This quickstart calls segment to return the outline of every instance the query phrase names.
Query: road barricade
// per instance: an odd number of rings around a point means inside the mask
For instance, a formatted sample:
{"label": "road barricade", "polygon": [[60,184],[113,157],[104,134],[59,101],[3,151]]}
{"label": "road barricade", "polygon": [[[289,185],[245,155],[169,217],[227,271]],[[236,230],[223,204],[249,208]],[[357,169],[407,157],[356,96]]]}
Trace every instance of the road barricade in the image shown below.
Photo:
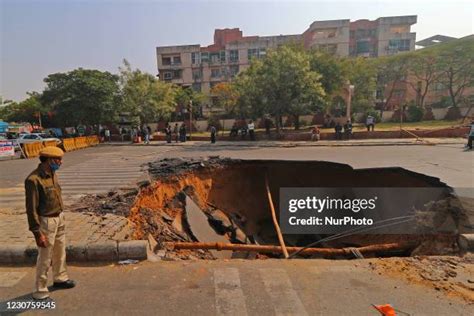
{"label": "road barricade", "polygon": [[89,146],[95,146],[99,144],[99,139],[97,135],[93,135],[91,136],[87,136],[87,142]]}
{"label": "road barricade", "polygon": [[86,137],[82,136],[80,137],[78,137],[74,138],[75,146],[78,149],[80,149],[88,147],[87,140],[86,142]]}
{"label": "road barricade", "polygon": [[75,145],[75,141],[74,138],[64,138],[62,144],[62,148],[63,148],[65,152],[69,152],[77,149]]}
{"label": "road barricade", "polygon": [[57,142],[54,140],[50,141],[44,141],[43,143],[44,147],[52,146],[53,147],[57,147]]}
{"label": "road barricade", "polygon": [[22,145],[24,155],[28,158],[38,157],[40,151],[44,146],[42,142],[35,142],[33,143],[27,143]]}

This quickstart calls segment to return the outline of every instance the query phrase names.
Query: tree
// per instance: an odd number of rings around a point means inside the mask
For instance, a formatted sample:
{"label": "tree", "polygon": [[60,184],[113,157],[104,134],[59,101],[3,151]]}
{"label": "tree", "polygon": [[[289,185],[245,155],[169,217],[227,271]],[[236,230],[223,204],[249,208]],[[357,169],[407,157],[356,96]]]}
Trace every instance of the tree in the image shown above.
{"label": "tree", "polygon": [[358,57],[356,58],[350,58],[342,61],[343,66],[342,67],[346,80],[350,82],[350,84],[354,86],[354,90],[351,102],[351,106],[354,112],[365,112],[374,106],[376,86],[376,81],[377,75],[376,68],[372,61],[362,57]]}
{"label": "tree", "polygon": [[440,74],[437,70],[438,57],[431,51],[418,52],[407,55],[406,62],[407,60],[409,71],[409,77],[404,82],[408,84],[417,94],[418,98],[418,106],[424,109],[424,104],[425,98],[429,91],[433,83],[437,81]]}
{"label": "tree", "polygon": [[19,103],[14,102],[10,102],[6,105],[0,110],[0,117],[5,121],[24,122],[35,123],[39,123],[39,116],[47,113],[48,109],[43,106],[40,102],[41,95],[36,92],[28,92],[28,98]]}
{"label": "tree", "polygon": [[193,118],[198,118],[201,114],[201,108],[206,100],[206,96],[203,93],[194,91],[191,87],[176,87],[175,95],[174,99],[176,104],[182,109],[186,109],[188,113],[191,109],[190,108],[190,103],[192,100],[192,110]]}
{"label": "tree", "polygon": [[344,64],[340,59],[327,53],[319,51],[311,51],[310,54],[310,66],[311,70],[316,72],[321,75],[320,81],[323,88],[325,92],[327,97],[331,97],[341,89],[345,83],[346,79]]}
{"label": "tree", "polygon": [[408,70],[407,55],[405,54],[398,54],[393,56],[380,57],[375,61],[375,65],[377,72],[377,81],[378,89],[382,91],[383,103],[382,109],[386,108],[393,96],[395,91],[398,84],[405,82],[407,75]]}
{"label": "tree", "polygon": [[226,113],[231,115],[235,114],[236,109],[237,101],[239,97],[239,94],[235,86],[230,83],[226,82],[221,82],[213,87],[211,90],[211,94],[216,98],[218,105],[224,109]]}
{"label": "tree", "polygon": [[453,106],[458,106],[466,87],[474,86],[474,40],[470,39],[465,41],[456,43],[457,45],[451,48],[450,46],[443,48],[443,50],[439,52],[439,61],[437,64],[437,71],[439,75],[436,79],[437,82],[443,85],[447,88]]}
{"label": "tree", "polygon": [[118,115],[121,104],[120,92],[118,82],[119,77],[108,72],[78,68],[78,69],[65,73],[58,73],[49,75],[44,80],[46,87],[39,101],[54,112],[56,125],[61,126],[75,126],[80,123],[89,125],[114,122],[118,119]]}
{"label": "tree", "polygon": [[[308,55],[300,50],[294,49],[290,47],[282,46],[276,50],[268,52],[266,58],[252,62],[250,67],[243,76],[236,79],[241,81],[240,88],[244,91],[239,91],[240,95],[246,97],[246,102],[251,101],[258,101],[256,112],[266,111],[275,117],[276,121],[277,132],[280,133],[280,123],[282,115],[290,115],[294,117],[295,121],[295,127],[298,128],[299,116],[322,108],[325,94],[320,81],[321,76],[310,68],[310,59]],[[252,108],[256,105],[252,103]]]}
{"label": "tree", "polygon": [[141,72],[139,69],[132,70],[128,61],[124,60],[124,66],[119,68],[120,72],[120,82],[122,90],[122,94],[124,110],[130,112],[132,116],[139,116],[141,123],[147,123],[161,119],[169,119],[171,115],[175,110],[176,105],[175,100],[175,96],[177,92],[177,87],[171,84],[165,83],[158,80],[151,74]]}

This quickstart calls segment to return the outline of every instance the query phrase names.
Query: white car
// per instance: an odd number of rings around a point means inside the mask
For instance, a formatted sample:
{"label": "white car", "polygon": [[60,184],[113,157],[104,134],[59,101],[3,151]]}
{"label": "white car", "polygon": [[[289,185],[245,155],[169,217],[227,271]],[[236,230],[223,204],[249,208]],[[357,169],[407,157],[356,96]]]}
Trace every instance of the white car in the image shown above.
{"label": "white car", "polygon": [[57,138],[51,137],[50,135],[41,133],[31,133],[29,134],[22,134],[17,140],[18,144],[22,144],[38,142],[51,141],[56,141],[57,145],[61,144],[61,140]]}

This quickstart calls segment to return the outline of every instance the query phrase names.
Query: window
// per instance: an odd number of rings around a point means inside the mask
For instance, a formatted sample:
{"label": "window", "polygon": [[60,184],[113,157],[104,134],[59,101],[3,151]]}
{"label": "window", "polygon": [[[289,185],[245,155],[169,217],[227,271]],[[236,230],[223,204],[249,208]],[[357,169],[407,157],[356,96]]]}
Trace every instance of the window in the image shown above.
{"label": "window", "polygon": [[209,53],[207,52],[202,52],[201,55],[201,62],[209,62]]}
{"label": "window", "polygon": [[264,57],[266,54],[266,49],[264,48],[260,48],[259,51],[258,56],[260,57]]}
{"label": "window", "polygon": [[398,51],[409,51],[410,49],[410,40],[408,39],[391,39],[393,40],[389,40],[389,50]]}
{"label": "window", "polygon": [[201,69],[194,69],[193,68],[192,73],[193,80],[198,80],[202,78],[202,73]]}
{"label": "window", "polygon": [[175,65],[180,65],[181,63],[181,57],[179,56],[174,56],[173,59],[172,64]]}
{"label": "window", "polygon": [[192,85],[192,89],[197,92],[201,92],[201,83],[193,83]]}
{"label": "window", "polygon": [[210,53],[210,59],[211,63],[216,63],[225,62],[225,51],[222,51],[218,52]]}
{"label": "window", "polygon": [[230,66],[229,68],[229,72],[231,77],[235,77],[239,72],[239,66],[237,65],[233,65],[235,66]]}
{"label": "window", "polygon": [[171,57],[162,57],[162,64],[165,65],[171,65]]}
{"label": "window", "polygon": [[211,70],[211,78],[219,78],[221,76],[221,72],[220,68],[214,68],[212,69]]}
{"label": "window", "polygon": [[194,53],[191,53],[191,56],[192,64],[200,64],[201,60],[201,54],[198,52]]}
{"label": "window", "polygon": [[238,62],[239,60],[239,54],[238,50],[230,50],[229,53],[229,58],[230,62]]}
{"label": "window", "polygon": [[163,78],[166,80],[171,80],[173,78],[173,74],[170,72],[167,72],[163,73]]}
{"label": "window", "polygon": [[337,44],[321,44],[323,45],[318,45],[317,48],[319,50],[327,52],[329,54],[333,55],[337,53]]}
{"label": "window", "polygon": [[390,32],[393,33],[405,33],[409,32],[409,27],[404,25],[395,25],[390,27]]}
{"label": "window", "polygon": [[181,79],[182,75],[182,70],[174,70],[173,73],[173,79]]}
{"label": "window", "polygon": [[358,41],[356,44],[356,52],[359,53],[366,53],[370,51],[369,42],[367,41]]}
{"label": "window", "polygon": [[248,60],[250,60],[254,57],[257,57],[258,55],[258,49],[248,49]]}
{"label": "window", "polygon": [[213,89],[216,85],[220,83],[221,82],[211,82],[210,85],[210,89]]}

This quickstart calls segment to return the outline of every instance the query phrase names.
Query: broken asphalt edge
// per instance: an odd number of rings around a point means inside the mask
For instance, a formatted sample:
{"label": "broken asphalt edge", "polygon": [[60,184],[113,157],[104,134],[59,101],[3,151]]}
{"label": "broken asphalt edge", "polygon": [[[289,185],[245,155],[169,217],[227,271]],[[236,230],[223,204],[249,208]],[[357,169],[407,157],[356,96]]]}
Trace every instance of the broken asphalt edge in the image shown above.
{"label": "broken asphalt edge", "polygon": [[[73,243],[66,246],[66,257],[67,262],[91,262],[115,262],[128,259],[142,260],[146,260],[149,244],[148,240],[115,241],[114,240],[98,243]],[[21,245],[10,244],[0,247],[0,264],[34,264],[38,253],[36,245],[19,244]]]}

